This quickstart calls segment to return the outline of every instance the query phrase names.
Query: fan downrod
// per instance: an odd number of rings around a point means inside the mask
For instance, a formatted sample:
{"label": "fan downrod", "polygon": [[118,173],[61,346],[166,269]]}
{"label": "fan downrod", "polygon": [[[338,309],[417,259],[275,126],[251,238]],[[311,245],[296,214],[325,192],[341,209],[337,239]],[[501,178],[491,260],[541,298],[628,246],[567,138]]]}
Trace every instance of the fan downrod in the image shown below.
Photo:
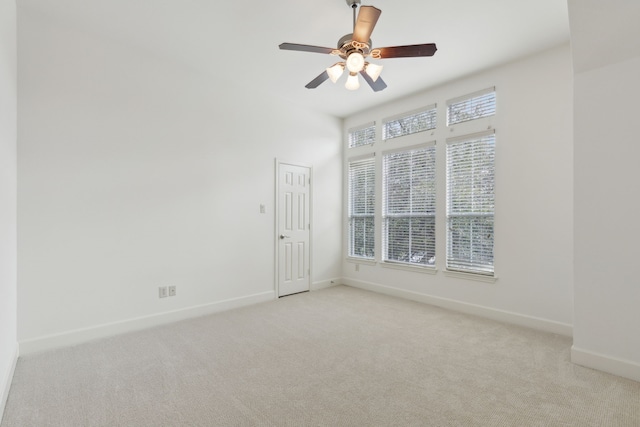
{"label": "fan downrod", "polygon": [[353,11],[352,16],[353,14],[353,28],[355,32],[355,28],[357,16],[356,11],[359,4],[360,6],[361,0],[346,0],[346,2],[352,10]]}

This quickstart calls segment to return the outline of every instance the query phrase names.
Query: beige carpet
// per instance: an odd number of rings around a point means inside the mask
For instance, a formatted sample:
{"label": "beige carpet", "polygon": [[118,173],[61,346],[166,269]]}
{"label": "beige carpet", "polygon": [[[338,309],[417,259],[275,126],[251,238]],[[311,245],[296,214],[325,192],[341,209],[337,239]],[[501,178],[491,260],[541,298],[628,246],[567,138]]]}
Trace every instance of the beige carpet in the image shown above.
{"label": "beige carpet", "polygon": [[640,384],[569,363],[570,339],[487,320],[343,286],[287,297],[276,301],[19,359],[1,427],[28,426],[640,426]]}

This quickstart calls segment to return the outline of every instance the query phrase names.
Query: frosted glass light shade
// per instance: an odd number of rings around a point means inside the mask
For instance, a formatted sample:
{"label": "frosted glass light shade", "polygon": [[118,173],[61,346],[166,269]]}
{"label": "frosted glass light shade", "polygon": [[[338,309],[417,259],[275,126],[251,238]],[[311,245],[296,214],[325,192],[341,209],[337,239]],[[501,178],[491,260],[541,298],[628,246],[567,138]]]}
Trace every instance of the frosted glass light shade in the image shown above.
{"label": "frosted glass light shade", "polygon": [[357,90],[360,86],[357,74],[352,72],[349,76],[345,85],[346,89],[351,90]]}
{"label": "frosted glass light shade", "polygon": [[365,71],[372,79],[374,82],[377,80],[381,73],[383,66],[378,65],[369,63],[366,66]]}
{"label": "frosted glass light shade", "polygon": [[358,52],[353,52],[348,56],[346,63],[347,69],[352,73],[356,73],[361,71],[364,67],[365,63],[364,58],[362,54]]}
{"label": "frosted glass light shade", "polygon": [[331,67],[327,68],[326,70],[332,82],[335,83],[340,77],[343,73],[344,69],[344,63],[337,63]]}

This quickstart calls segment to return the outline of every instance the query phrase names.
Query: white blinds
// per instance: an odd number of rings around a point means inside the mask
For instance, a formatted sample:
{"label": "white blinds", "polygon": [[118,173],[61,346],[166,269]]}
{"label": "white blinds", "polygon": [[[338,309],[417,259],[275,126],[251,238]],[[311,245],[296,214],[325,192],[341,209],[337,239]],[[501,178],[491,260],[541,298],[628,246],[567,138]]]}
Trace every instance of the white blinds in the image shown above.
{"label": "white blinds", "polygon": [[478,92],[464,97],[451,100],[447,102],[447,125],[451,125],[490,116],[496,114],[496,96],[495,89],[491,88],[484,91]]}
{"label": "white blinds", "polygon": [[385,155],[383,159],[383,260],[388,261],[428,265],[435,265],[435,257],[436,160],[435,145],[404,151],[393,152]]}
{"label": "white blinds", "polygon": [[387,140],[402,136],[437,128],[436,127],[436,106],[430,106],[424,110],[406,115],[398,118],[388,119],[383,122],[383,140]]}
{"label": "white blinds", "polygon": [[461,140],[449,141],[447,145],[447,269],[493,275],[494,216],[495,134],[488,133],[469,137]]}
{"label": "white blinds", "polygon": [[363,126],[358,128],[350,129],[349,128],[348,137],[349,148],[353,148],[366,145],[372,145],[375,141],[376,136],[375,133],[375,122]]}
{"label": "white blinds", "polygon": [[355,257],[374,258],[375,254],[375,224],[374,220],[375,206],[375,162],[373,157],[365,159],[349,162],[349,173],[348,177],[349,183],[349,256]]}

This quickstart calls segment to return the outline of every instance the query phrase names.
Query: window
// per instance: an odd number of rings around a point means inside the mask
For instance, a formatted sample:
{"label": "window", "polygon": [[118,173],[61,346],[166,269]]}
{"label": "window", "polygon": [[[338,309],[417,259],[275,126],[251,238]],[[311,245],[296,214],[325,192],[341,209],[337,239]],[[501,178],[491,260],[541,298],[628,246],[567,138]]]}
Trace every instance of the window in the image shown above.
{"label": "window", "polygon": [[[495,181],[496,136],[493,126],[496,122],[497,106],[496,87],[491,87],[446,101],[446,122],[449,127],[436,133],[437,124],[443,125],[442,99],[439,112],[436,103],[411,111],[391,113],[386,117],[371,115],[363,119],[372,121],[348,129],[345,149],[347,220],[345,235],[346,254],[350,259],[378,261],[384,267],[434,273],[437,258],[447,274],[484,281],[495,281],[494,255]],[[437,148],[438,137],[444,145]],[[436,204],[440,215],[436,222]],[[436,233],[440,242],[436,246]]]}
{"label": "window", "polygon": [[435,216],[436,194],[435,178],[436,158],[435,144],[407,150],[393,152],[383,155],[383,260],[387,261],[423,265],[435,265]]}
{"label": "window", "polygon": [[447,126],[494,115],[496,111],[496,97],[495,88],[490,88],[485,90],[459,98],[453,99],[447,102]]}
{"label": "window", "polygon": [[447,141],[447,254],[446,265],[448,270],[494,275],[493,261],[494,251],[494,204],[495,134],[491,132]]}
{"label": "window", "polygon": [[375,122],[361,126],[361,127],[350,129],[349,128],[348,135],[349,148],[353,148],[366,145],[372,145],[375,141],[376,136],[375,131]]}
{"label": "window", "polygon": [[436,128],[436,106],[432,105],[417,112],[409,113],[396,118],[386,119],[383,123],[383,140],[391,139]]}
{"label": "window", "polygon": [[375,205],[375,158],[371,157],[370,158],[349,162],[348,173],[349,198],[348,202],[349,228],[349,256],[354,257],[370,258],[373,259],[375,255],[375,223],[374,219]]}

